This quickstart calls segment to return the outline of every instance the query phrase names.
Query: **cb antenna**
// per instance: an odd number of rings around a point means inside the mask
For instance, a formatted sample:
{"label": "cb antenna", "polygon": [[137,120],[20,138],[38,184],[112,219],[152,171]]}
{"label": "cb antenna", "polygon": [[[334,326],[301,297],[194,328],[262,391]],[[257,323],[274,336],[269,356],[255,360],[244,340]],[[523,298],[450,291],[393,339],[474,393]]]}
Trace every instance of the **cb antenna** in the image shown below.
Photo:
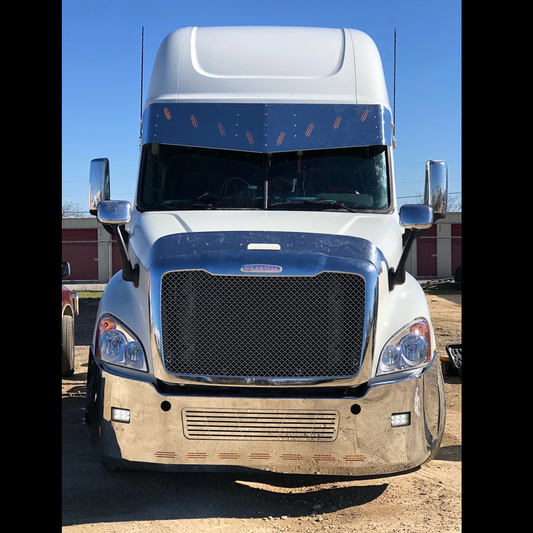
{"label": "cb antenna", "polygon": [[141,144],[142,130],[142,122],[143,100],[143,66],[144,44],[144,26],[142,26],[141,50],[141,66],[140,89],[140,126],[139,145]]}
{"label": "cb antenna", "polygon": [[394,67],[393,90],[393,147],[397,146],[396,145],[395,135],[396,131],[396,120],[395,116],[396,100],[396,51],[396,27],[394,30]]}

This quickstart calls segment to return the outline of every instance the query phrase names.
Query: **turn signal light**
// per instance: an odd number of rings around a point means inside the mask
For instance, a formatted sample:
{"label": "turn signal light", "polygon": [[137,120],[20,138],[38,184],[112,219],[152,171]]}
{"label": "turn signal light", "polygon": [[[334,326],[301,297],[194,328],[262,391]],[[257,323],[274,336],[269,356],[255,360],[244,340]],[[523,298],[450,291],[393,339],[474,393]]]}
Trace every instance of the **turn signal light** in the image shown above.
{"label": "turn signal light", "polygon": [[107,315],[100,321],[99,326],[99,332],[101,336],[104,332],[117,328],[117,324],[116,320],[112,317],[108,315]]}

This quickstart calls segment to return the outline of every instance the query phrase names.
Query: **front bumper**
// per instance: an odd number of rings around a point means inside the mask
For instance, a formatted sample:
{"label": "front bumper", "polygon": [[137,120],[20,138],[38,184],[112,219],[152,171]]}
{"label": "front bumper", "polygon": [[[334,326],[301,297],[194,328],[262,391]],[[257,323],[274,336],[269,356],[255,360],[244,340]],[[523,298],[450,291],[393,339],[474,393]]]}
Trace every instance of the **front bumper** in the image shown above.
{"label": "front bumper", "polygon": [[[445,400],[442,373],[437,359],[422,376],[408,380],[368,387],[362,396],[337,398],[290,398],[214,396],[210,386],[210,396],[163,394],[151,383],[123,377],[100,368],[91,354],[89,367],[86,422],[91,441],[103,461],[116,466],[162,470],[202,470],[209,471],[251,469],[283,473],[343,475],[352,476],[383,476],[412,470],[435,456],[442,440],[445,418]],[[227,435],[218,438],[216,433],[209,433],[207,438],[193,436],[186,426],[185,413],[192,411],[204,413],[212,411],[267,415],[272,412],[275,426],[279,423],[279,413],[327,413],[335,419],[335,431],[326,439],[276,438]],[[128,409],[131,417],[129,424],[111,420],[111,408]],[[391,414],[410,413],[410,426],[391,427]]]}

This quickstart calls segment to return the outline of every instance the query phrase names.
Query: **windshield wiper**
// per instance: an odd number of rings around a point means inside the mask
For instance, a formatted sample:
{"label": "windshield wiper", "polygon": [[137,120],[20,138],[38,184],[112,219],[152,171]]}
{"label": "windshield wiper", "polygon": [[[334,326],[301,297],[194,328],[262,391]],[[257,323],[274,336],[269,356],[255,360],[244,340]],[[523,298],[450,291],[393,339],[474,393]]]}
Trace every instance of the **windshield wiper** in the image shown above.
{"label": "windshield wiper", "polygon": [[300,200],[302,201],[287,202],[283,202],[275,203],[269,206],[269,209],[274,208],[300,207],[311,206],[323,207],[325,209],[332,208],[339,209],[343,209],[352,212],[357,212],[357,211],[342,204],[333,200]]}
{"label": "windshield wiper", "polygon": [[163,210],[170,209],[168,210],[189,209],[199,209],[216,210],[217,208],[207,204],[199,202],[185,202],[177,200],[168,200],[157,206],[148,208],[147,210]]}

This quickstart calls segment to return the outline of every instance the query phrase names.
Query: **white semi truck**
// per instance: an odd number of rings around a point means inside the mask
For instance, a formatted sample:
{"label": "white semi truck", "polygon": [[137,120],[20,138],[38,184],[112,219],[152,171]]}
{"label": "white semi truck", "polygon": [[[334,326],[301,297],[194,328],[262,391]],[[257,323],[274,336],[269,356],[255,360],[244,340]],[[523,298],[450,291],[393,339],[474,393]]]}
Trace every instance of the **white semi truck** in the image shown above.
{"label": "white semi truck", "polygon": [[447,169],[443,161],[427,161],[425,205],[397,205],[394,179],[392,118],[380,55],[372,39],[358,30],[292,27],[188,27],[173,32],[162,42],[156,57],[143,113],[137,188],[134,203],[110,199],[109,160],[93,159],[90,174],[90,210],[119,241],[124,268],[109,281],[100,302],[89,358],[86,422],[89,437],[105,466],[181,470],[251,469],[287,473],[381,476],[409,471],[432,459],[439,449],[445,425],[445,398],[442,373],[426,298],[419,284],[404,268],[412,241],[446,213]]}

